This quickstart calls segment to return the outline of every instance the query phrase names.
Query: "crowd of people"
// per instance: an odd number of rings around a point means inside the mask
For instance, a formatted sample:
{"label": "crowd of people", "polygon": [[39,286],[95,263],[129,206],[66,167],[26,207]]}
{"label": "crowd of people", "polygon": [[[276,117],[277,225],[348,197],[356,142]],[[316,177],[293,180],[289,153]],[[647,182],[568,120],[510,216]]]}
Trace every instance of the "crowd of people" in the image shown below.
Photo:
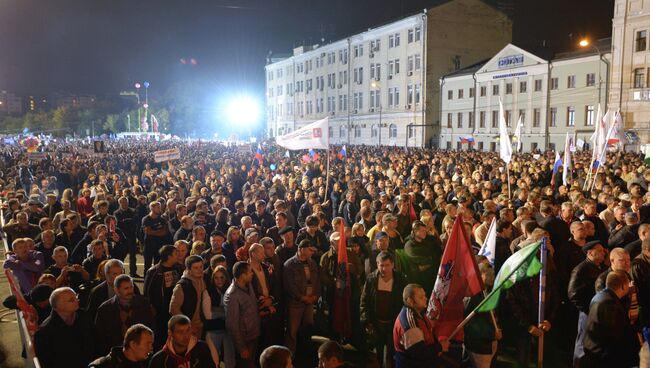
{"label": "crowd of people", "polygon": [[[91,153],[92,142],[53,140],[39,149],[47,154],[37,160],[20,146],[0,145],[0,195],[3,199],[4,233],[10,248],[3,267],[12,271],[25,298],[37,312],[39,326],[33,341],[42,367],[292,367],[344,367],[344,351],[355,351],[358,367],[490,367],[497,358],[523,368],[533,359],[537,338],[545,333],[547,358],[557,367],[649,367],[650,307],[650,172],[637,153],[610,152],[595,175],[591,175],[591,152],[576,152],[565,184],[561,172],[553,174],[554,152],[514,154],[507,171],[497,153],[357,146],[340,155],[337,149],[317,155],[290,154],[269,143],[257,154],[214,142],[107,140],[104,153]],[[480,313],[465,326],[463,337],[449,340],[436,334],[436,320],[428,319],[425,312],[455,220],[461,219],[476,254],[481,249],[494,218],[497,232],[495,264],[475,256],[487,291],[508,257],[545,237],[549,248],[544,322],[537,321],[538,277],[530,278],[503,292],[496,314]],[[177,147],[181,159],[156,163],[154,151]],[[349,287],[348,314],[342,314],[336,300]],[[466,313],[470,313],[483,298],[483,293],[466,299]],[[312,341],[315,334],[330,340],[318,347]],[[137,254],[144,256],[144,271],[138,275]],[[339,255],[341,238],[347,240],[346,257]],[[341,273],[341,258],[347,259],[345,278]],[[16,307],[15,297],[8,297],[4,304]]]}

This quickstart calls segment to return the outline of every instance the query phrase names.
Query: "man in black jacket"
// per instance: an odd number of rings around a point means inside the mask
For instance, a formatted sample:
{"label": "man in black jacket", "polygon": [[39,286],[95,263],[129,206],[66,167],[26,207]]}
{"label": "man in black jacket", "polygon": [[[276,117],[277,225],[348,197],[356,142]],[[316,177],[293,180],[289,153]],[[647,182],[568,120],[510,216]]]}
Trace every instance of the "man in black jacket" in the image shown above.
{"label": "man in black jacket", "polygon": [[[540,203],[540,213],[544,218],[539,222],[539,226],[548,232],[550,237],[551,242],[554,246],[556,255],[562,254],[565,252],[565,248],[569,246],[569,240],[571,237],[570,229],[568,224],[555,216],[555,210],[551,202],[545,200]],[[557,256],[553,258],[557,264],[559,260]],[[494,270],[498,272],[498,268]]]}
{"label": "man in black jacket", "polygon": [[153,356],[148,368],[179,368],[188,367],[215,368],[217,363],[213,357],[207,344],[203,341],[198,340],[192,333],[191,322],[189,318],[183,315],[176,315],[170,318],[168,325],[168,333],[170,337],[162,349]]}
{"label": "man in black jacket", "polygon": [[50,316],[40,326],[34,337],[35,350],[42,366],[49,368],[85,368],[91,360],[93,351],[93,339],[90,324],[85,315],[79,308],[79,303],[76,293],[70,287],[62,287],[53,291],[50,297],[50,302],[53,310]]}
{"label": "man in black jacket", "polygon": [[393,324],[403,305],[402,292],[407,283],[405,276],[399,271],[394,269],[394,256],[387,252],[380,252],[376,258],[377,269],[368,276],[362,291],[360,307],[361,323],[365,330],[367,335],[372,337],[378,358],[384,368],[392,367],[394,350],[392,331]]}
{"label": "man in black jacket", "polygon": [[129,274],[133,277],[137,277],[136,252],[136,233],[137,225],[135,221],[136,215],[135,210],[129,207],[129,202],[127,197],[120,197],[118,201],[119,207],[114,213],[114,215],[117,220],[117,228],[120,229],[125,236],[129,255]]}
{"label": "man in black jacket", "polygon": [[628,318],[628,313],[622,301],[629,291],[629,278],[625,272],[619,271],[612,271],[607,276],[605,289],[601,291],[593,298],[586,323],[584,337],[584,355],[580,361],[580,366],[593,368],[608,367],[630,367],[638,365],[638,344],[635,340],[636,336]]}
{"label": "man in black jacket", "polygon": [[576,308],[579,312],[578,327],[574,350],[574,366],[579,366],[579,361],[584,354],[583,347],[584,330],[589,312],[589,307],[591,300],[595,294],[595,282],[598,277],[606,268],[603,264],[606,253],[605,249],[600,241],[596,240],[588,243],[582,248],[586,255],[586,259],[575,267],[571,274],[568,289],[568,296],[569,300]]}
{"label": "man in black jacket", "polygon": [[88,368],[143,368],[147,367],[153,348],[153,331],[143,324],[135,324],[127,329],[122,346],[113,347],[108,355],[97,359],[90,364]]}
{"label": "man in black jacket", "polygon": [[115,295],[100,306],[95,319],[96,351],[96,356],[102,356],[108,353],[112,347],[117,346],[121,343],[125,332],[128,328],[137,323],[141,323],[151,328],[153,325],[153,318],[151,305],[143,296],[135,294],[133,281],[130,276],[122,274],[116,277],[113,284]]}
{"label": "man in black jacket", "polygon": [[160,250],[160,262],[155,265],[148,270],[145,276],[144,285],[144,294],[151,303],[155,313],[155,340],[154,344],[156,349],[162,347],[167,338],[167,324],[170,317],[169,306],[175,285],[179,281],[183,271],[177,260],[177,251],[175,247],[171,245],[165,245]]}

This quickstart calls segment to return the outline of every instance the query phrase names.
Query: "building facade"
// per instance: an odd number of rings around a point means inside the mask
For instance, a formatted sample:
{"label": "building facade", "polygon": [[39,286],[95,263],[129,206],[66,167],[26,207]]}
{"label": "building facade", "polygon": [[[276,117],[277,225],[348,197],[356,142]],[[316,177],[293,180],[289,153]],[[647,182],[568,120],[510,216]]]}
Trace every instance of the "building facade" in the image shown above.
{"label": "building facade", "polygon": [[[434,8],[326,45],[302,46],[294,49],[291,57],[272,61],[266,65],[266,134],[271,137],[288,133],[316,120],[330,117],[330,141],[334,144],[390,145],[418,147],[437,146],[440,129],[439,112],[439,77],[489,56],[511,41],[512,25],[506,16],[494,8],[478,0],[454,0]],[[462,22],[467,22],[470,26],[458,27]]]}
{"label": "building facade", "polygon": [[639,0],[616,0],[612,25],[612,50],[611,79],[609,94],[609,104],[613,107],[620,109],[626,131],[630,130],[637,133],[639,140],[635,143],[644,144],[650,143],[650,47],[648,37],[650,30],[650,2]]}
{"label": "building facade", "polygon": [[483,151],[494,151],[498,150],[499,124],[499,99],[503,104],[505,117],[509,132],[513,134],[520,118],[523,124],[521,150],[527,152],[539,149],[562,149],[567,132],[586,143],[593,132],[599,103],[605,111],[607,98],[607,69],[609,54],[602,55],[589,49],[561,55],[549,62],[510,43],[490,59],[442,77],[440,83],[442,92],[441,111],[441,147],[448,149],[466,149],[473,143],[471,148]]}
{"label": "building facade", "polygon": [[23,105],[21,97],[13,93],[5,91],[0,91],[0,114],[17,116],[18,115],[22,115],[23,111]]}

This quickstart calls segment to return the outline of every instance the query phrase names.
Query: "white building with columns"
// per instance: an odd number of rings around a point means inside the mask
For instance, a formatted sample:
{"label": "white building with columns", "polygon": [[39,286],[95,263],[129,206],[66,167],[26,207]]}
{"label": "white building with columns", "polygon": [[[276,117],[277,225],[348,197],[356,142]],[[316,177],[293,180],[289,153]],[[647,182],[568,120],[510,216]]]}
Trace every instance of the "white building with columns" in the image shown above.
{"label": "white building with columns", "polygon": [[[505,116],[510,134],[514,133],[519,118],[523,121],[522,142],[522,151],[526,152],[538,149],[562,149],[567,132],[586,143],[593,132],[599,102],[602,109],[606,109],[607,93],[607,61],[609,53],[603,55],[590,49],[556,55],[555,59],[550,62],[509,43],[492,58],[440,78],[441,91],[441,148],[454,149],[468,149],[468,144],[463,142],[474,140],[472,148],[483,151],[497,151],[499,131],[498,124],[499,100],[503,102]],[[602,40],[600,49],[609,52],[609,40]]]}

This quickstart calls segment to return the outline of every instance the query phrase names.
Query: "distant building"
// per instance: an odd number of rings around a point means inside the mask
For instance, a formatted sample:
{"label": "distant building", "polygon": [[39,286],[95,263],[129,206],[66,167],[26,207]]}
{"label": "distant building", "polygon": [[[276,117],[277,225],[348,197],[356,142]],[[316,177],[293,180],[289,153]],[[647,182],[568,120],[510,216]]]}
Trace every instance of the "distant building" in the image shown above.
{"label": "distant building", "polygon": [[16,116],[17,115],[22,115],[23,111],[22,98],[13,93],[5,91],[0,91],[0,114]]}
{"label": "distant building", "polygon": [[490,57],[511,41],[512,23],[501,11],[479,0],[453,0],[418,14],[392,22],[326,45],[301,46],[294,49],[291,56],[283,59],[271,58],[266,66],[266,132],[269,137],[285,134],[327,116],[330,120],[330,142],[338,144],[394,145],[419,147],[439,145],[440,123],[440,92],[439,77]]}
{"label": "distant building", "polygon": [[93,95],[80,95],[63,93],[59,92],[51,95],[50,98],[51,103],[50,104],[51,108],[65,107],[83,109],[88,109],[93,108],[97,98]]}
{"label": "distant building", "polygon": [[612,25],[612,47],[611,80],[609,94],[609,106],[620,109],[626,130],[630,130],[638,134],[639,141],[635,143],[646,144],[650,142],[650,48],[648,36],[650,31],[650,2],[637,0],[616,0]]}
{"label": "distant building", "polygon": [[609,56],[609,39],[605,39],[599,45],[605,61],[595,50],[587,49],[559,55],[549,62],[510,43],[490,59],[442,77],[440,81],[442,92],[442,116],[441,147],[448,149],[461,149],[470,147],[468,142],[473,141],[472,148],[482,151],[497,151],[498,145],[499,127],[498,123],[499,99],[503,102],[505,119],[512,135],[520,118],[523,124],[522,139],[522,151],[526,152],[538,149],[563,149],[567,131],[571,135],[586,142],[593,133],[598,104],[605,110],[607,98],[607,60]]}

